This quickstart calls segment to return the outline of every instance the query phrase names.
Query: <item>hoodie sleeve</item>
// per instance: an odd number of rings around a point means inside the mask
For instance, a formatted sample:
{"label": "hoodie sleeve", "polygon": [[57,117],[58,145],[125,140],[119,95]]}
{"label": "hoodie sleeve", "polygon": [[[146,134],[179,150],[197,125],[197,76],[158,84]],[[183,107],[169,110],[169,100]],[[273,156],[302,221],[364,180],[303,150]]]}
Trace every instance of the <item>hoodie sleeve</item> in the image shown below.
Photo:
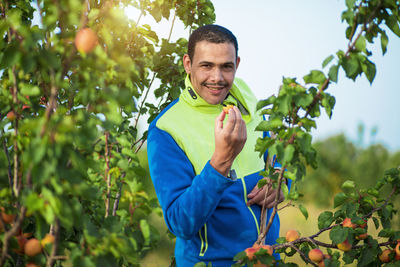
{"label": "hoodie sleeve", "polygon": [[203,169],[199,175],[195,175],[193,167],[183,150],[177,144],[170,134],[154,126],[149,129],[147,149],[150,173],[158,199],[163,210],[166,223],[170,231],[175,235],[181,238],[188,239],[192,238],[201,228],[216,208],[220,200],[225,189],[235,182],[225,177],[218,172],[207,162]]}

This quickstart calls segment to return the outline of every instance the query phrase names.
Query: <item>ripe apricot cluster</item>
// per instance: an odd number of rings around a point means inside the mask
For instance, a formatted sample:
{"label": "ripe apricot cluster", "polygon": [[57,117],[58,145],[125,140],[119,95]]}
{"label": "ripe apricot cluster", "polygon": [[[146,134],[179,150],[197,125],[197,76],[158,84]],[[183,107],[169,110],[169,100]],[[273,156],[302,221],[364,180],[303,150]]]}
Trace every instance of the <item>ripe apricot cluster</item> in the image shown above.
{"label": "ripe apricot cluster", "polygon": [[384,250],[383,251],[378,257],[381,262],[386,263],[390,262],[391,260],[390,255],[394,253],[394,258],[396,261],[400,261],[400,242],[399,240],[394,250],[388,248]]}
{"label": "ripe apricot cluster", "polygon": [[[272,256],[273,252],[273,250],[271,246],[269,245],[256,245],[256,244],[246,249],[245,250],[246,256],[251,260],[255,259],[255,255],[254,254],[262,249],[266,250],[268,254]],[[259,267],[267,267],[267,265],[263,264],[259,261],[258,261],[252,266]]]}
{"label": "ripe apricot cluster", "polygon": [[33,257],[41,253],[42,253],[44,247],[48,244],[52,244],[56,241],[54,236],[50,234],[46,234],[46,236],[41,240],[36,239],[38,238],[28,238],[32,235],[29,233],[22,233],[16,236],[19,248],[14,251],[22,256],[24,254],[30,257]]}

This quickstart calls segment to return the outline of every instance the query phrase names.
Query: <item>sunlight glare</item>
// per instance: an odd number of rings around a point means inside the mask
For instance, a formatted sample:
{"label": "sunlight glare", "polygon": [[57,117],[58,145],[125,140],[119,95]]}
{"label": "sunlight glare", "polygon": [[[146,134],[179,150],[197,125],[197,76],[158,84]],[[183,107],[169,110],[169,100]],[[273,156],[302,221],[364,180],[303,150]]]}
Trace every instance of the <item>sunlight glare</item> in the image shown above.
{"label": "sunlight glare", "polygon": [[129,5],[124,8],[125,14],[128,18],[130,20],[135,21],[139,18],[141,11],[135,7],[131,5]]}

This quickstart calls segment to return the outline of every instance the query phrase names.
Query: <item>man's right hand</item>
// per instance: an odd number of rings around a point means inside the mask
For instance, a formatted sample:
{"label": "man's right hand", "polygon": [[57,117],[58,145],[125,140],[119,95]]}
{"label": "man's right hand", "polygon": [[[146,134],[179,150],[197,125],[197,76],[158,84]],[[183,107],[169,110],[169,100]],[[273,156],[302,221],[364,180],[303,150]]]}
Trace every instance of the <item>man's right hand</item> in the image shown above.
{"label": "man's right hand", "polygon": [[225,125],[222,125],[226,115],[224,111],[216,118],[215,123],[215,150],[211,158],[210,163],[218,172],[225,176],[227,176],[234,160],[243,148],[247,138],[247,132],[246,125],[244,121],[238,108],[234,107],[229,110],[228,117]]}

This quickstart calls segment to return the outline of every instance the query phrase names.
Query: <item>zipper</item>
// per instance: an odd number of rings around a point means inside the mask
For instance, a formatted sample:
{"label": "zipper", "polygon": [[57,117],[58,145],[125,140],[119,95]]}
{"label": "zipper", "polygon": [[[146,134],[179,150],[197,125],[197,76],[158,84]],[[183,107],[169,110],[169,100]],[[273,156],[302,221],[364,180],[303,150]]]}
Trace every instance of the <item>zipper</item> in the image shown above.
{"label": "zipper", "polygon": [[[199,234],[201,242],[201,244],[199,256],[204,256],[208,248],[207,231],[207,227],[205,223],[204,226],[201,230],[200,228]],[[202,229],[204,229],[204,239],[202,233]]]}
{"label": "zipper", "polygon": [[247,206],[247,192],[246,185],[244,179],[245,178],[239,178],[241,181],[243,186],[244,198],[245,205],[246,205],[252,215],[256,225],[257,233],[259,236],[260,234],[260,230],[259,223],[256,216],[250,206]]}

